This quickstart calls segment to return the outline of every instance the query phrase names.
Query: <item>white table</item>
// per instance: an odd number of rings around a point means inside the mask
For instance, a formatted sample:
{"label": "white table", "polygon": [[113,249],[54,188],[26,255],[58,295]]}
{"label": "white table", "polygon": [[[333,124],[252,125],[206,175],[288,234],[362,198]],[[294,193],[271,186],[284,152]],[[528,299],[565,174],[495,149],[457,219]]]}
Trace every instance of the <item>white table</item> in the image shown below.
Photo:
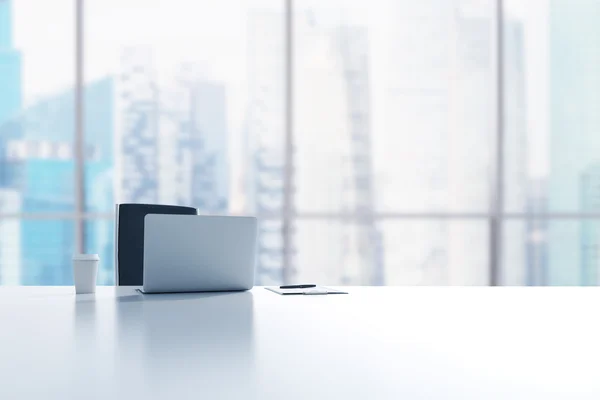
{"label": "white table", "polygon": [[74,296],[72,288],[50,287],[0,288],[0,399],[128,399],[133,397],[145,399],[424,399],[600,399],[600,289],[452,288],[348,288],[350,295],[310,296],[280,296],[260,288],[244,293],[222,294],[142,295],[129,288],[100,288],[96,295]]}

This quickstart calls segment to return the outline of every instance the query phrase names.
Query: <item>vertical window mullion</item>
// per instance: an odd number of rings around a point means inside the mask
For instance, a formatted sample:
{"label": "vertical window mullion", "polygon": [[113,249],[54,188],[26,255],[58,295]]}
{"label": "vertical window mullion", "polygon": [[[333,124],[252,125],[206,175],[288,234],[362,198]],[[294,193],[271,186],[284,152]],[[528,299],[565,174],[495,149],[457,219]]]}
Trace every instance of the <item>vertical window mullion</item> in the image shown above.
{"label": "vertical window mullion", "polygon": [[282,257],[282,282],[285,284],[290,282],[292,271],[292,249],[293,243],[292,232],[294,201],[294,162],[293,107],[293,83],[294,85],[293,66],[294,39],[293,32],[293,0],[285,0],[285,18],[284,22],[285,40],[285,70],[284,74],[285,78],[285,101],[286,105],[285,118],[284,163],[284,172],[282,218]]}
{"label": "vertical window mullion", "polygon": [[75,230],[76,240],[75,252],[85,253],[85,234],[84,227],[85,189],[84,156],[84,64],[84,51],[83,47],[84,35],[84,0],[75,0],[76,14],[76,29],[75,36],[76,40],[75,53],[76,64],[75,105],[75,122],[74,153],[75,169],[74,178],[76,226]]}
{"label": "vertical window mullion", "polygon": [[495,24],[494,35],[495,33],[495,92],[496,96],[495,103],[495,169],[494,185],[491,205],[492,209],[490,223],[490,234],[489,285],[494,286],[501,285],[502,248],[503,244],[502,237],[503,232],[504,194],[504,59],[503,36],[503,0],[496,0],[495,14],[494,18]]}

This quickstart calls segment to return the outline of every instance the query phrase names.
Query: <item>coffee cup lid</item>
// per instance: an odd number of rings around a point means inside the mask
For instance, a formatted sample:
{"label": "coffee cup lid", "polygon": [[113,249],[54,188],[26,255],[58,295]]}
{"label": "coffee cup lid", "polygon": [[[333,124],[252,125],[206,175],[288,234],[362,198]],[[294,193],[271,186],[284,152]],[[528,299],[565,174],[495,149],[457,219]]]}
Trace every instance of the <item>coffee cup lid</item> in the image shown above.
{"label": "coffee cup lid", "polygon": [[74,254],[72,258],[73,261],[99,261],[100,259],[98,254]]}

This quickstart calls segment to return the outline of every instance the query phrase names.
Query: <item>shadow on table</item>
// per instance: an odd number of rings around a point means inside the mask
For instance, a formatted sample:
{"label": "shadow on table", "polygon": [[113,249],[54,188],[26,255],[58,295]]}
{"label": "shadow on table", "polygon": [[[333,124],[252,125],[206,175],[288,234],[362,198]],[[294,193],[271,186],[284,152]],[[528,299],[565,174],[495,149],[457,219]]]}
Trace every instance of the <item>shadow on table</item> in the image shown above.
{"label": "shadow on table", "polygon": [[144,294],[136,290],[132,293],[117,295],[115,299],[117,303],[153,302],[163,302],[186,301],[190,301],[215,297],[236,295],[237,294],[246,292],[205,292],[183,293],[170,293],[148,294]]}

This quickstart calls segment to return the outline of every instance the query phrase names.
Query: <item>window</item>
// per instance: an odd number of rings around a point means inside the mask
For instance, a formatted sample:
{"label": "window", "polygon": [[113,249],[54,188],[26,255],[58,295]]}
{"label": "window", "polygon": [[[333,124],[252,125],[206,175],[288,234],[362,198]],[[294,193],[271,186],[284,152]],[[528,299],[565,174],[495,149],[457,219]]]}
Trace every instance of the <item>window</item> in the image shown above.
{"label": "window", "polygon": [[[1,284],[60,284],[69,280],[69,271],[65,270],[74,249],[75,196],[74,187],[75,160],[73,156],[75,103],[74,98],[75,76],[74,72],[75,58],[72,44],[75,40],[73,3],[69,0],[48,1],[38,0],[24,0],[16,2],[4,0],[0,2],[0,278]],[[52,16],[52,25],[48,24],[48,16]]]}
{"label": "window", "polygon": [[[0,284],[71,284],[70,257],[77,250],[101,254],[100,284],[114,284],[114,204],[124,202],[180,204],[198,207],[202,213],[254,214],[260,218],[256,284],[309,281],[331,284],[414,285],[597,285],[600,268],[600,232],[596,232],[600,210],[600,62],[599,1],[555,0],[371,0],[228,0],[197,3],[183,0],[0,0]],[[76,66],[84,73],[79,82]]]}
{"label": "window", "polygon": [[524,2],[505,0],[504,61],[505,190],[504,210],[507,218],[504,235],[504,283],[536,285],[597,285],[600,260],[596,250],[599,203],[600,120],[596,111],[600,103],[598,92],[600,85],[600,40],[594,20],[600,15],[600,1],[568,1],[560,0]]}

